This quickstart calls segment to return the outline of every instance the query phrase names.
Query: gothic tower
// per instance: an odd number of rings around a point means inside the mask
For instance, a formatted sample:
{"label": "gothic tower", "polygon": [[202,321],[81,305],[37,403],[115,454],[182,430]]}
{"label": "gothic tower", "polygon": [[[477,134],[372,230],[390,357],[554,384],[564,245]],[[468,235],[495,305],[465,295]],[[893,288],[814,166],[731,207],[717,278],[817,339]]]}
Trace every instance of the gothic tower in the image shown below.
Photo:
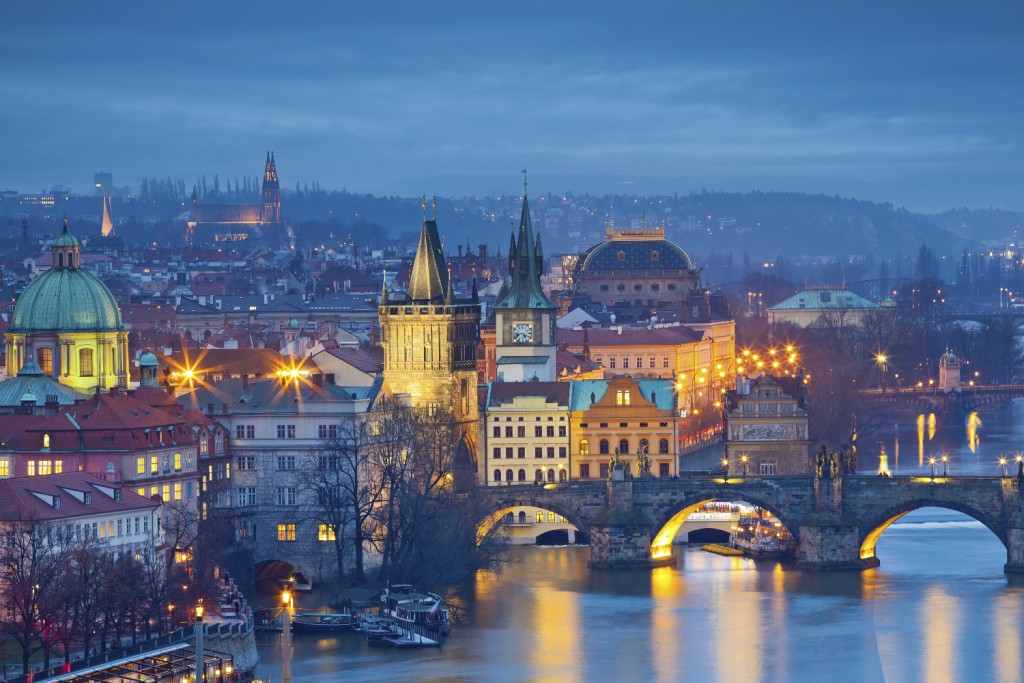
{"label": "gothic tower", "polygon": [[266,161],[265,172],[262,187],[262,199],[261,222],[265,224],[273,224],[281,222],[281,210],[280,189],[274,156],[273,152],[268,152]]}
{"label": "gothic tower", "polygon": [[496,347],[497,381],[556,381],[556,361],[557,345],[555,331],[557,307],[543,292],[540,281],[543,270],[543,260],[540,236],[534,237],[524,184],[524,195],[518,237],[512,235],[509,257],[510,285],[506,293],[495,306],[496,328]]}
{"label": "gothic tower", "polygon": [[435,220],[424,219],[405,298],[398,301],[382,291],[379,313],[381,340],[384,351],[384,379],[393,393],[407,395],[413,407],[443,407],[452,411],[462,436],[463,454],[475,469],[478,413],[477,401],[476,345],[479,335],[480,310],[478,298],[474,295],[464,299],[455,299]]}

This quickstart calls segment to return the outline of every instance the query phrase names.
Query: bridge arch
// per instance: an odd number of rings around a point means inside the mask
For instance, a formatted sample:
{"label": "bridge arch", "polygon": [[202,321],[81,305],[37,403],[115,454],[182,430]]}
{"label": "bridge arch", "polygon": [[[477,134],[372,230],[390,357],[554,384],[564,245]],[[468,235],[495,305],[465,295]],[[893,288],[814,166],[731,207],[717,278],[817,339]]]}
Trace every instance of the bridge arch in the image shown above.
{"label": "bridge arch", "polygon": [[672,542],[687,518],[700,507],[706,503],[716,501],[743,502],[765,509],[775,516],[798,541],[799,527],[798,521],[782,510],[774,501],[768,500],[755,493],[736,488],[710,490],[691,495],[673,503],[656,523],[656,532],[651,541],[651,555],[654,560],[672,555]]}
{"label": "bridge arch", "polygon": [[987,528],[1008,548],[1009,546],[1005,531],[1000,521],[988,514],[971,506],[952,501],[928,499],[908,499],[868,519],[861,527],[859,558],[869,566],[876,566],[878,562],[876,554],[877,543],[886,529],[899,519],[913,511],[924,508],[940,508],[959,512],[981,523]]}
{"label": "bridge arch", "polygon": [[570,524],[589,538],[590,534],[589,522],[586,517],[570,506],[551,496],[535,495],[535,487],[529,487],[530,490],[516,491],[516,487],[509,487],[508,495],[502,495],[500,499],[485,502],[482,506],[477,527],[477,535],[478,541],[486,537],[503,518],[508,513],[524,507],[531,507],[554,513],[562,517]]}
{"label": "bridge arch", "polygon": [[253,577],[255,581],[266,580],[270,580],[287,579],[297,572],[305,574],[300,566],[289,561],[277,559],[269,559],[257,563],[253,569]]}

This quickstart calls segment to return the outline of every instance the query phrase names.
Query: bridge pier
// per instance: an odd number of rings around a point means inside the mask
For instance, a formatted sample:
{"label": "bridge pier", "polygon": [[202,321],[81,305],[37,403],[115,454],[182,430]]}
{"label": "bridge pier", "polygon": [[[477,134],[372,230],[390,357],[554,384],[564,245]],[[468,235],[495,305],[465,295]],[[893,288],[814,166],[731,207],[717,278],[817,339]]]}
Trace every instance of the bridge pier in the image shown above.
{"label": "bridge pier", "polygon": [[652,521],[633,505],[633,480],[624,466],[615,466],[607,483],[608,506],[591,520],[590,528],[591,542],[591,557],[588,563],[589,568],[610,569],[652,568],[676,563],[670,547],[651,550]]}
{"label": "bridge pier", "polygon": [[1007,562],[1004,566],[1004,571],[1008,573],[1024,573],[1024,529],[1018,528],[1011,528],[1007,530]]}
{"label": "bridge pier", "polygon": [[870,565],[860,559],[859,526],[854,522],[838,515],[827,514],[811,515],[801,522],[799,529],[799,557],[797,568],[816,571],[861,570]]}

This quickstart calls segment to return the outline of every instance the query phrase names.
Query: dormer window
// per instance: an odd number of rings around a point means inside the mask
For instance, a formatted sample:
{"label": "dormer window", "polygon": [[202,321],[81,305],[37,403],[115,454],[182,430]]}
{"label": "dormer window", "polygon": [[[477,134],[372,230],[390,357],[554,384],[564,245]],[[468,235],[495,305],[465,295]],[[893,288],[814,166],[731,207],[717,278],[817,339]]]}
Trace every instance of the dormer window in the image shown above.
{"label": "dormer window", "polygon": [[117,488],[113,490],[113,499],[118,502],[122,500],[122,492],[120,488]]}
{"label": "dormer window", "polygon": [[42,442],[42,448],[48,450],[50,447],[50,435],[44,432]]}
{"label": "dormer window", "polygon": [[92,505],[92,492],[84,492],[84,499],[83,501],[85,505]]}
{"label": "dormer window", "polygon": [[54,496],[53,497],[53,507],[56,511],[57,510],[61,509],[61,497],[60,495],[56,495]]}

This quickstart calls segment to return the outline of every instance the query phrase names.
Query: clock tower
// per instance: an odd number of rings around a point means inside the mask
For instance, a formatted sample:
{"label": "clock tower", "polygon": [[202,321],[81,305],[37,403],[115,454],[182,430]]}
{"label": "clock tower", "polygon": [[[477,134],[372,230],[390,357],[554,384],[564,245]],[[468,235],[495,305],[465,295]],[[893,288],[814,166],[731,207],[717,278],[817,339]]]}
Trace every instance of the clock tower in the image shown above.
{"label": "clock tower", "polygon": [[542,251],[539,234],[534,238],[524,183],[524,195],[518,237],[512,235],[509,256],[510,285],[506,294],[495,306],[496,326],[496,360],[498,381],[512,382],[523,381],[556,381],[556,351],[555,322],[557,307],[542,291],[540,280],[543,269]]}

